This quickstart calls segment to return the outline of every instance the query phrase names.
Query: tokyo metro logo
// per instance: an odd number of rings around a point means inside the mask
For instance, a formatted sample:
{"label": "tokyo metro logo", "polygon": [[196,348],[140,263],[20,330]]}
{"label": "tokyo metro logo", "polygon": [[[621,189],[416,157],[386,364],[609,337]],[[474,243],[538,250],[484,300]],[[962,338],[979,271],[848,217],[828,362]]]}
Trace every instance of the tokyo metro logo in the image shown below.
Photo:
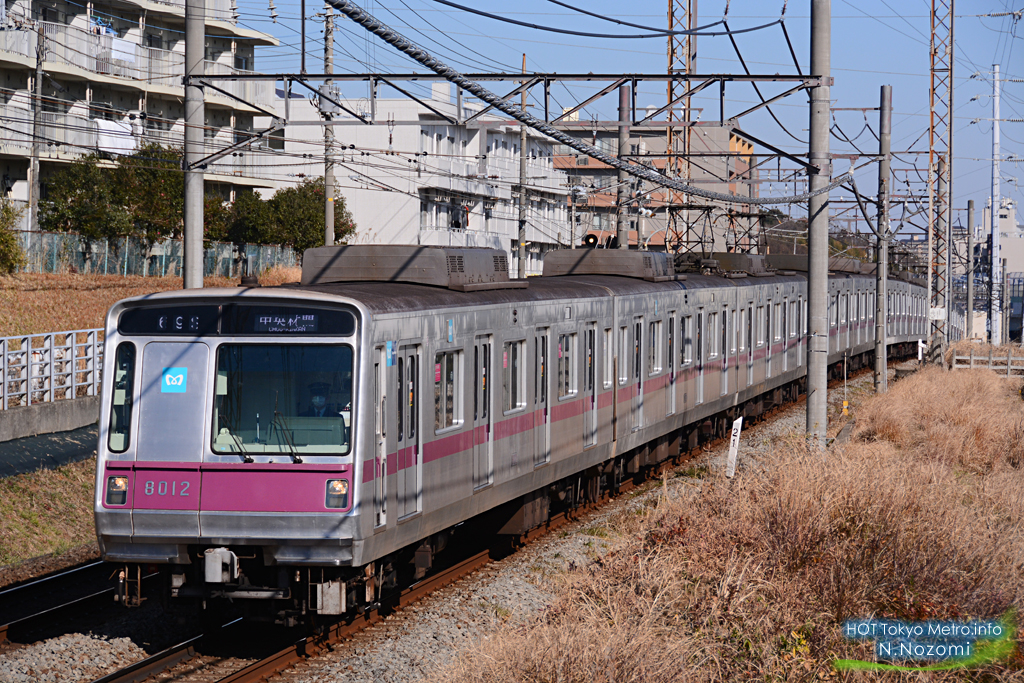
{"label": "tokyo metro logo", "polygon": [[187,385],[187,373],[188,369],[184,367],[174,367],[172,368],[163,368],[161,382],[161,393],[186,393]]}

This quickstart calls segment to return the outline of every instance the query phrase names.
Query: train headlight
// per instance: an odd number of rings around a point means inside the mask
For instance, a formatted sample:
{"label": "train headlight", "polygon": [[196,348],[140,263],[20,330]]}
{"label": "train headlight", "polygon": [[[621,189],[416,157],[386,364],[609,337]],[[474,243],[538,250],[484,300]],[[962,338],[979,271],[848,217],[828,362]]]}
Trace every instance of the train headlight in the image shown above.
{"label": "train headlight", "polygon": [[125,505],[127,498],[127,492],[129,481],[128,477],[124,476],[112,476],[107,478],[106,497],[106,504],[111,505]]}
{"label": "train headlight", "polygon": [[340,509],[345,509],[348,505],[349,481],[342,479],[333,479],[327,481],[326,488],[326,500],[325,504],[327,508]]}

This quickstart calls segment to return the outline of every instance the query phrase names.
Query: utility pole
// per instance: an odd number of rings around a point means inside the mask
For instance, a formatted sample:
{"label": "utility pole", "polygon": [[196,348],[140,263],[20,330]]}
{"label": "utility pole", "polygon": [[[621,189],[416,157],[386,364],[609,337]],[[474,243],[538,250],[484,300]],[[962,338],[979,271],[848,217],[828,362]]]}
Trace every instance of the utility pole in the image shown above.
{"label": "utility pole", "polygon": [[993,64],[993,102],[991,208],[990,213],[991,236],[990,303],[990,342],[994,345],[1001,344],[1001,319],[1002,307],[1000,287],[1002,283],[999,222],[998,218],[1000,201],[1000,105],[999,64]]}
{"label": "utility pole", "polygon": [[[527,280],[526,265],[526,235],[527,213],[527,191],[526,187],[527,167],[527,129],[525,124],[521,124],[520,131],[520,150],[518,224],[518,277],[522,280]],[[521,108],[525,114],[527,107],[527,94],[525,88],[521,95]],[[526,74],[526,57],[524,52],[522,59],[522,74]],[[525,76],[522,83],[526,83]]]}
{"label": "utility pole", "polygon": [[890,238],[889,221],[889,207],[892,95],[892,86],[884,84],[881,88],[880,102],[879,169],[877,205],[876,292],[875,333],[875,360],[874,385],[876,393],[885,393],[887,389],[886,313],[888,264],[888,242]]}
{"label": "utility pole", "polygon": [[576,188],[575,179],[570,178],[569,184],[570,188],[569,205],[570,216],[569,214],[570,228],[570,249],[576,249],[575,217]]}
{"label": "utility pole", "polygon": [[937,212],[935,223],[936,235],[941,237],[941,242],[944,248],[942,252],[936,250],[936,277],[938,286],[935,293],[935,304],[938,314],[943,318],[935,330],[936,342],[940,350],[944,353],[948,339],[949,309],[950,289],[948,276],[951,248],[949,237],[948,211],[943,210],[942,200],[946,196],[946,161],[945,156],[939,155],[937,165],[937,192],[940,208]]}
{"label": "utility pole", "polygon": [[183,283],[184,289],[203,288],[204,178],[203,170],[194,166],[203,156],[203,149],[205,118],[204,93],[202,87],[195,80],[204,76],[205,40],[205,0],[185,0],[185,70],[186,75],[185,96],[184,213]]}
{"label": "utility pole", "polygon": [[967,292],[965,334],[965,338],[970,339],[973,335],[973,322],[974,314],[973,310],[974,298],[974,236],[973,232],[974,226],[974,200],[968,200],[968,216],[967,220],[968,224],[967,245]]}
{"label": "utility pole", "polygon": [[[827,427],[827,389],[828,321],[828,228],[829,194],[823,193],[810,197],[808,207],[808,228],[809,242],[808,275],[809,342],[808,350],[806,429],[809,446],[813,449],[824,450]],[[830,64],[831,0],[811,0],[811,42],[810,71],[813,76],[820,79],[819,85],[810,90],[809,132],[809,161],[813,168],[808,169],[808,188],[811,192],[827,187],[831,173],[829,138],[831,73]]]}
{"label": "utility pole", "polygon": [[[616,230],[619,249],[628,249],[628,220],[626,203],[629,192],[629,175],[621,168],[618,172]],[[628,154],[629,132],[630,91],[628,86],[622,85],[619,89],[619,101],[618,152],[619,159]]]}
{"label": "utility pole", "polygon": [[[325,246],[332,246],[335,242],[334,226],[335,200],[335,186],[333,153],[334,139],[333,125],[326,125],[324,134],[325,140]],[[334,24],[333,7],[326,1],[324,6],[325,14],[324,74],[333,74],[333,60]],[[324,83],[326,89],[330,90],[333,79],[326,79]],[[330,122],[332,114],[324,113],[325,121]]]}
{"label": "utility pole", "polygon": [[29,229],[34,231],[39,229],[38,210],[38,204],[40,193],[40,163],[42,128],[41,124],[42,100],[43,62],[45,58],[45,39],[42,24],[37,22],[36,69],[34,81],[33,116],[33,138],[30,161],[29,174]]}

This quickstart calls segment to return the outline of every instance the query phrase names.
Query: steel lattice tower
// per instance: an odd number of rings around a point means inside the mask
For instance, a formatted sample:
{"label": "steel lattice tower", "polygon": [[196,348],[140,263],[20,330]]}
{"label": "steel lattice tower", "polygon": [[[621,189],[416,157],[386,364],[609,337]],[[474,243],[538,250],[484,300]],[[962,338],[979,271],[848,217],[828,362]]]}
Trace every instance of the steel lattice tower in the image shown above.
{"label": "steel lattice tower", "polygon": [[[951,307],[950,258],[949,229],[951,225],[950,198],[952,194],[953,163],[954,27],[954,0],[931,0],[929,165],[928,172],[929,228],[929,256],[931,264],[928,279],[932,307],[944,309],[948,317]],[[932,332],[942,340],[946,339],[946,319],[937,319],[932,322]]]}
{"label": "steel lattice tower", "polygon": [[[696,37],[689,35],[668,35],[668,74],[681,76],[669,81],[667,87],[667,121],[690,122],[690,98],[686,97],[676,103],[689,89],[689,75],[693,73],[696,59]],[[683,253],[700,250],[702,246],[700,233],[694,230],[689,220],[689,211],[686,207],[691,198],[686,195],[670,190],[668,194],[666,222],[666,245],[668,249]],[[670,126],[667,130],[666,167],[665,171],[668,176],[681,178],[685,183],[691,179],[691,166],[687,155],[690,150],[690,126],[675,128]],[[694,27],[697,9],[697,0],[668,0],[668,27],[671,32],[689,30]],[[679,152],[684,156],[674,156]]]}

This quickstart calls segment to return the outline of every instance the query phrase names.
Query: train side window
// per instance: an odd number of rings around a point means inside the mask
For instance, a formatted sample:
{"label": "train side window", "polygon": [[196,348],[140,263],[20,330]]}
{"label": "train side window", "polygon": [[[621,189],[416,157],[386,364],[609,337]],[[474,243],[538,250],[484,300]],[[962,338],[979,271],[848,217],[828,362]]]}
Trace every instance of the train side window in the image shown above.
{"label": "train side window", "polygon": [[681,346],[682,361],[681,365],[686,366],[693,362],[693,316],[686,316],[682,318],[682,330],[683,340]]}
{"label": "train side window", "polygon": [[397,370],[396,374],[397,382],[397,389],[396,396],[400,398],[396,401],[397,411],[397,440],[402,443],[404,436],[404,406],[401,397],[403,396],[404,368],[404,359],[400,356],[397,362]]}
{"label": "train side window", "polygon": [[623,385],[627,383],[629,378],[628,365],[625,361],[629,348],[628,326],[620,326],[619,359],[618,377],[619,383]]}
{"label": "train side window", "polygon": [[558,356],[558,372],[557,379],[558,383],[559,399],[574,396],[577,392],[577,383],[575,357],[575,349],[578,335],[574,334],[559,335]]}
{"label": "train side window", "polygon": [[773,341],[779,341],[782,337],[781,329],[782,325],[781,307],[781,303],[774,304],[773,327],[773,335],[772,337]]}
{"label": "train side window", "polygon": [[648,376],[654,376],[661,373],[663,364],[662,359],[662,341],[661,337],[662,325],[662,321],[650,321],[649,326],[648,365]]}
{"label": "train side window", "polygon": [[525,351],[525,341],[517,341],[505,342],[503,348],[503,408],[506,413],[524,408],[526,404],[525,397],[525,374],[523,370]]}
{"label": "train side window", "polygon": [[124,452],[129,447],[134,390],[135,361],[136,353],[134,344],[129,342],[123,342],[117,348],[115,355],[113,393],[109,426],[108,447],[111,452],[118,453]]}
{"label": "train side window", "polygon": [[732,310],[729,314],[731,318],[730,322],[731,324],[729,330],[729,341],[730,339],[729,350],[730,354],[735,355],[737,350],[737,310]]}
{"label": "train side window", "polygon": [[611,328],[605,328],[604,333],[604,342],[602,352],[604,359],[604,370],[603,385],[606,389],[611,387],[613,383],[614,366],[613,361],[614,356],[613,349],[613,336]]}
{"label": "train side window", "polygon": [[756,324],[757,336],[757,348],[763,346],[765,339],[765,329],[766,325],[765,308],[764,306],[757,306],[757,320]]}
{"label": "train side window", "polygon": [[671,370],[674,359],[675,339],[675,316],[674,312],[670,312],[667,321],[667,346],[665,358],[667,359],[667,364]]}
{"label": "train side window", "polygon": [[715,359],[718,355],[718,336],[715,332],[718,328],[718,324],[719,315],[716,311],[708,315],[708,327],[707,331],[708,347],[708,360]]}
{"label": "train side window", "polygon": [[[408,399],[407,407],[408,411],[407,432],[408,439],[414,439],[416,435],[417,385],[417,356],[409,356],[407,366],[407,377]],[[484,412],[486,417],[486,401],[484,407]]]}
{"label": "train side window", "polygon": [[438,352],[435,358],[435,430],[440,431],[462,425],[462,419],[461,398],[462,400],[461,372],[462,351]]}
{"label": "train side window", "polygon": [[746,308],[741,308],[739,312],[739,325],[737,329],[739,337],[738,344],[738,351],[743,352],[746,348],[746,340],[743,331],[747,329],[747,312]]}

